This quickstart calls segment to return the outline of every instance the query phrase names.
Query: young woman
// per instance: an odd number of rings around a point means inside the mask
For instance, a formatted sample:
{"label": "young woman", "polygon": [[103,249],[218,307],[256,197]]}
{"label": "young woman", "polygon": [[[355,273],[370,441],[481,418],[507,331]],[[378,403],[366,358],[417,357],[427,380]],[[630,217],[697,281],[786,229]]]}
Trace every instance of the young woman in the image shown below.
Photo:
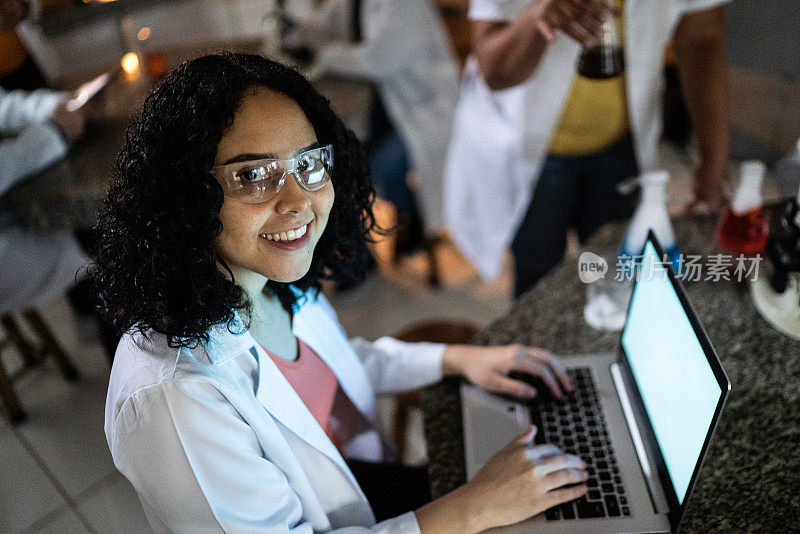
{"label": "young woman", "polygon": [[[416,388],[439,380],[444,374],[461,375],[486,388],[522,396],[536,395],[532,388],[507,376],[514,369],[541,377],[556,396],[572,388],[559,362],[544,351],[516,346],[488,348],[402,343],[392,339],[349,342],[319,287],[322,278],[353,284],[363,277],[366,256],[365,237],[373,223],[370,208],[373,195],[360,146],[310,84],[294,70],[257,56],[225,54],[202,57],[179,66],[146,100],[140,119],[130,128],[100,224],[102,238],[94,269],[108,314],[125,333],[118,349],[109,384],[105,430],[115,464],[136,489],[152,527],[159,532],[313,532],[351,527],[347,532],[469,532],[515,522],[585,493],[583,462],[548,446],[531,447],[533,428],[498,453],[474,480],[450,494],[427,504],[417,503],[378,524],[369,501],[350,467],[351,457],[382,462],[384,449],[372,426],[375,394]],[[387,493],[396,481],[388,474],[383,480]]]}

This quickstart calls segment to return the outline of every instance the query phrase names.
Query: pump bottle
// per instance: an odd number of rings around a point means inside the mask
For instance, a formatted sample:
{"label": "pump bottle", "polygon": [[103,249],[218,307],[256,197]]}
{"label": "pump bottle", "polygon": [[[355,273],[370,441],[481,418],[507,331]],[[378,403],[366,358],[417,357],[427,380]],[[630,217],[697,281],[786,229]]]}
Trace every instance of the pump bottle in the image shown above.
{"label": "pump bottle", "polygon": [[619,257],[633,259],[641,255],[649,229],[653,230],[674,270],[679,273],[681,257],[667,211],[665,186],[669,178],[669,172],[662,170],[658,170],[641,175],[639,179],[642,196],[629,226],[627,234],[620,248]]}

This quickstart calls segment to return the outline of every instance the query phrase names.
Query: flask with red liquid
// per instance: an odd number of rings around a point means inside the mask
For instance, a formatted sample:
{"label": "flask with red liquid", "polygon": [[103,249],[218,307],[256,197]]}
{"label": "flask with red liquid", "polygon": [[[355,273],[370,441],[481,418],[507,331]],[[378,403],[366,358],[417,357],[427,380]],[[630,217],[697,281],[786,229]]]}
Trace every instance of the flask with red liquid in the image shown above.
{"label": "flask with red liquid", "polygon": [[764,164],[759,161],[746,161],[741,164],[740,171],[740,182],[731,205],[725,211],[718,231],[717,240],[720,246],[729,253],[750,255],[762,252],[766,245],[768,237],[768,226],[762,206],[761,187],[765,170]]}

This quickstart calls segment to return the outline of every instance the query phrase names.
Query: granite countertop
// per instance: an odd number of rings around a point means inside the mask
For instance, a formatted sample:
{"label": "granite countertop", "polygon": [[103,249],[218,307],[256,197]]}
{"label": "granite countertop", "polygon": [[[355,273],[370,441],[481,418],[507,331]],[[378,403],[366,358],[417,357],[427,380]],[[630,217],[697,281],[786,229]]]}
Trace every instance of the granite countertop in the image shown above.
{"label": "granite countertop", "polygon": [[[748,283],[732,281],[699,281],[684,283],[688,296],[715,349],[732,384],[732,390],[682,522],[681,532],[800,532],[800,365],[800,342],[776,331],[757,314],[750,297]],[[620,333],[595,331],[584,322],[585,287],[578,278],[577,261],[568,261],[557,268],[535,288],[524,295],[506,314],[477,335],[475,342],[481,345],[520,343],[543,347],[561,355],[615,351]],[[421,398],[430,463],[429,470],[434,498],[447,493],[465,481],[461,417],[457,380],[449,379],[422,391]],[[676,238],[683,254],[716,254],[714,235],[717,220],[707,216],[674,220]],[[611,255],[621,241],[624,226],[610,225],[600,230],[584,248],[602,255]]]}

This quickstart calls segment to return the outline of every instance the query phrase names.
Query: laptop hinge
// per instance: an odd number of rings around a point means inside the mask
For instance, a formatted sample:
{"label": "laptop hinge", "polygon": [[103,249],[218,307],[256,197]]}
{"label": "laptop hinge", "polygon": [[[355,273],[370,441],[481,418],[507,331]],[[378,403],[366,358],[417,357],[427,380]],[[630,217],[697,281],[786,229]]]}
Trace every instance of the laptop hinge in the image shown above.
{"label": "laptop hinge", "polygon": [[624,383],[618,363],[611,363],[610,370],[613,380],[632,439],[647,486],[654,513],[659,513],[656,503],[656,493],[653,483],[654,473],[649,462],[646,451],[633,411]]}

